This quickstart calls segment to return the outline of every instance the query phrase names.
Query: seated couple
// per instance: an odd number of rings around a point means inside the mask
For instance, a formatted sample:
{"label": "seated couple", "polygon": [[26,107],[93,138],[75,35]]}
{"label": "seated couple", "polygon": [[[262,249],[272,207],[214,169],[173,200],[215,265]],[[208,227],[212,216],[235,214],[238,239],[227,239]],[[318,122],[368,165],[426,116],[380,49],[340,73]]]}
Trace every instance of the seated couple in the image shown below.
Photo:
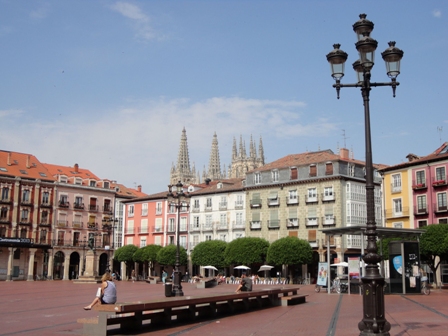
{"label": "seated couple", "polygon": [[246,276],[246,274],[243,274],[242,277],[241,281],[235,292],[238,293],[239,293],[242,291],[252,291],[252,280],[251,278]]}

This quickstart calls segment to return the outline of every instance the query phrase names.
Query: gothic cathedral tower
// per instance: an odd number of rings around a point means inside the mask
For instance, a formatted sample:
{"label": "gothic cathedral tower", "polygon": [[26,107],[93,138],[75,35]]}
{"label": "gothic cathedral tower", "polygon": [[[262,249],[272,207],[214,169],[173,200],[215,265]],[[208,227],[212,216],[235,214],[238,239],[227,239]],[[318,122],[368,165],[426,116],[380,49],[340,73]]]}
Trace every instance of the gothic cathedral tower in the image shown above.
{"label": "gothic cathedral tower", "polygon": [[198,183],[196,180],[196,171],[194,165],[192,169],[190,169],[190,165],[187,140],[185,126],[182,131],[181,140],[178,154],[177,165],[172,165],[170,176],[170,184],[175,185],[180,181],[184,184],[188,185],[193,183]]}

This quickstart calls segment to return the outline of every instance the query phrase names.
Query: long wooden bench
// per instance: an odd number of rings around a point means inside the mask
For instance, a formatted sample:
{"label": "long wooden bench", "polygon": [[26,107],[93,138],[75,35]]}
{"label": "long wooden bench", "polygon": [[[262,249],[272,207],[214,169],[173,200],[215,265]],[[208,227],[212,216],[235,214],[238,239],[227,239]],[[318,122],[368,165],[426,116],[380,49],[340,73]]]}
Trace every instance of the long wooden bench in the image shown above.
{"label": "long wooden bench", "polygon": [[219,293],[203,296],[188,296],[165,298],[157,300],[117,303],[113,305],[97,305],[92,308],[98,313],[98,317],[94,318],[86,318],[78,319],[77,323],[83,323],[83,335],[96,335],[107,336],[108,326],[119,325],[122,331],[140,331],[144,326],[151,325],[168,325],[174,320],[179,322],[186,321],[190,321],[201,318],[212,318],[220,314],[231,314],[252,309],[274,306],[281,306],[283,298],[297,295],[299,288],[298,286],[289,286],[287,287],[257,290],[252,292],[230,293],[227,294]]}

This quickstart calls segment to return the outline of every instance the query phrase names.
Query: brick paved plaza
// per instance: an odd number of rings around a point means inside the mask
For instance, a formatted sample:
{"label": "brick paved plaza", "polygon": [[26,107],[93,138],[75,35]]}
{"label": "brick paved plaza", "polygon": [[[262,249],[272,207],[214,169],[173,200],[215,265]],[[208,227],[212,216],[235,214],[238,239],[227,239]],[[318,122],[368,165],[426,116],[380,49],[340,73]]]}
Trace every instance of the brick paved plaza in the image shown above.
{"label": "brick paved plaza", "polygon": [[[275,307],[251,312],[183,325],[174,325],[170,328],[143,332],[138,335],[236,335],[240,336],[259,335],[332,335],[340,336],[359,335],[357,325],[362,317],[362,297],[359,295],[315,293],[313,285],[301,287],[300,292],[309,294],[306,304],[287,307]],[[94,284],[75,284],[70,281],[51,281],[29,282],[0,282],[1,296],[0,308],[1,314],[0,335],[81,335],[82,326],[75,323],[78,318],[95,316],[95,311],[85,311],[81,308],[91,302],[98,286]],[[448,292],[435,289],[429,296],[417,295],[385,295],[387,319],[392,325],[391,335],[448,335],[448,310],[447,306]],[[164,285],[150,285],[144,282],[117,282],[119,301],[139,301],[164,296]],[[192,284],[184,284],[184,294],[190,296],[201,295],[208,292],[232,292],[237,285],[223,285],[210,289],[198,289]],[[273,287],[264,285],[259,288]],[[123,335],[117,332],[112,335]]]}

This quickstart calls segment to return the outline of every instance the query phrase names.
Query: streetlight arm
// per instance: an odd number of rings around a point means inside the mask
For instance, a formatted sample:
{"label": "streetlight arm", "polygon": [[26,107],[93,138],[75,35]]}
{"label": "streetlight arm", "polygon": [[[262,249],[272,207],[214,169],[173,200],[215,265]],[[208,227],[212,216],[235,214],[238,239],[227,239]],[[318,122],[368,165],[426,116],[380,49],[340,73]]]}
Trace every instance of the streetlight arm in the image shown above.
{"label": "streetlight arm", "polygon": [[[396,87],[400,85],[400,83],[394,80],[391,81],[393,82],[369,82],[369,87],[391,86],[393,90],[393,97],[395,97],[395,95]],[[337,82],[336,84],[333,84],[333,87],[336,88],[337,92],[337,97],[339,100],[339,94],[340,88],[348,87],[361,88],[364,86],[364,82],[360,82],[352,84],[342,84]]]}

